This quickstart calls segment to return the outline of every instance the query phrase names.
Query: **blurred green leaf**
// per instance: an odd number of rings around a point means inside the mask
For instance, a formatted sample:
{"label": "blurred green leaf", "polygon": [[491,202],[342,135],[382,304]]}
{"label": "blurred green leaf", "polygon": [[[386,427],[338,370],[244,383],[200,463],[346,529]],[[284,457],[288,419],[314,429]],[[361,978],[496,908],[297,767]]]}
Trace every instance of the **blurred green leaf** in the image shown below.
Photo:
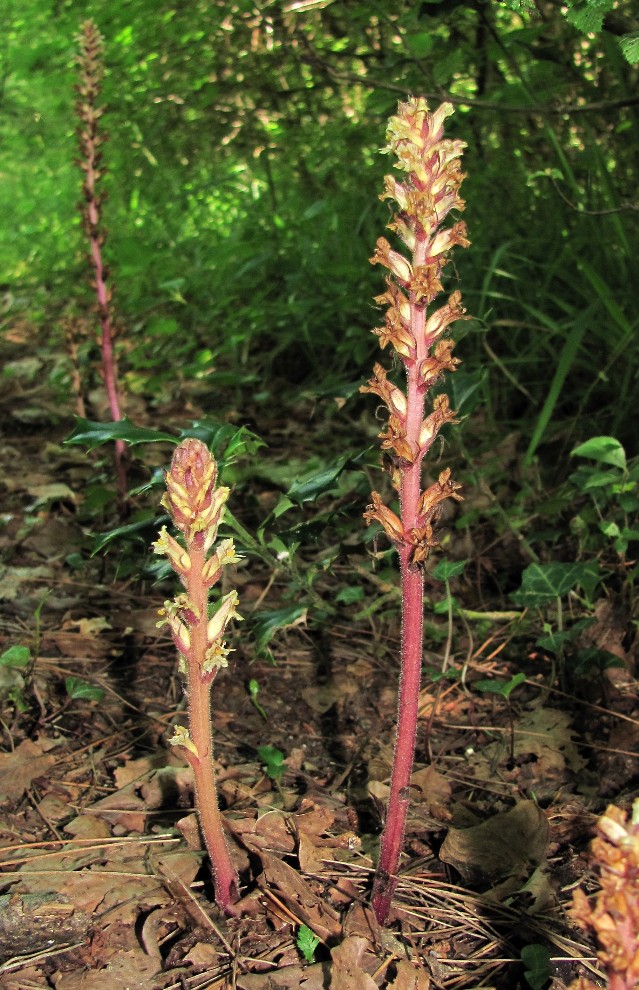
{"label": "blurred green leaf", "polygon": [[65,679],[65,686],[68,696],[74,700],[89,700],[100,701],[104,697],[105,691],[101,688],[73,676],[70,676]]}
{"label": "blurred green leaf", "polygon": [[270,745],[264,745],[257,748],[258,755],[265,767],[267,775],[279,785],[284,772],[287,768],[285,761],[284,754],[277,748]]}
{"label": "blurred green leaf", "polygon": [[10,667],[19,669],[27,667],[31,660],[31,653],[29,648],[21,645],[15,645],[10,647],[0,655],[0,666]]}

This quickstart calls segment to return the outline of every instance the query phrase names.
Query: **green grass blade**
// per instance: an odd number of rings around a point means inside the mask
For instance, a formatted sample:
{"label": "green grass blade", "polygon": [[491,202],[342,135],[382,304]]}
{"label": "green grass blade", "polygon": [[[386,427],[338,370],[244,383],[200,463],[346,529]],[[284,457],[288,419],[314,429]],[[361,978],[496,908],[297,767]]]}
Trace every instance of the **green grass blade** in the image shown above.
{"label": "green grass blade", "polygon": [[534,428],[533,433],[524,460],[524,464],[530,464],[536,450],[546,431],[561,391],[580,347],[583,337],[588,325],[588,318],[594,307],[590,307],[573,325],[560,354],[548,394]]}

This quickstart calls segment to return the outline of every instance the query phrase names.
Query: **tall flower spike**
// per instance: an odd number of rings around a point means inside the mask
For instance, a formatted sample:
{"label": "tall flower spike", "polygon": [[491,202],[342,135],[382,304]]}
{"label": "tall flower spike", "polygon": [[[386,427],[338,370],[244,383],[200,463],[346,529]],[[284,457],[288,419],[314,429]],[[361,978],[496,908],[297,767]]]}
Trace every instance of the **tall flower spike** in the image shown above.
{"label": "tall flower spike", "polygon": [[[117,365],[114,343],[115,330],[112,314],[112,293],[108,281],[108,272],[102,252],[106,234],[102,218],[102,210],[105,194],[98,191],[100,182],[106,172],[102,164],[102,147],[107,135],[99,128],[103,110],[98,104],[103,76],[103,39],[95,23],[88,19],[82,24],[78,40],[80,52],[76,59],[79,75],[76,91],[78,98],[74,109],[80,125],[77,130],[80,154],[78,164],[83,174],[82,200],[79,206],[89,246],[90,261],[94,276],[93,283],[96,298],[102,360],[102,371],[111,417],[114,422],[122,419]],[[121,513],[125,513],[127,496],[127,449],[123,440],[119,439],[115,441],[115,464]]]}
{"label": "tall flower spike", "polygon": [[450,479],[450,469],[440,472],[438,481],[422,491],[421,462],[444,424],[456,422],[445,393],[436,396],[431,413],[424,415],[425,396],[431,387],[460,362],[452,356],[453,340],[443,337],[453,322],[465,318],[459,291],[454,291],[445,305],[426,312],[442,289],[443,271],[453,246],[469,246],[464,223],[442,226],[451,210],[463,211],[465,205],[458,192],[464,177],[459,162],[465,143],[444,138],[444,122],[454,111],[447,102],[432,113],[423,97],[400,104],[388,127],[386,151],[397,157],[397,167],[405,173],[402,181],[387,175],[381,200],[392,199],[398,208],[389,226],[408,248],[408,258],[393,248],[385,237],[379,238],[371,261],[388,269],[387,290],[375,300],[388,305],[384,327],[374,330],[382,349],[390,345],[406,371],[406,392],[390,381],[384,368],[376,363],[373,376],[362,391],[376,394],[389,410],[388,424],[380,435],[386,468],[400,497],[401,519],[375,491],[364,515],[367,523],[378,522],[399,553],[402,589],[402,633],[399,714],[389,802],[373,890],[372,905],[380,924],[385,922],[390,909],[404,834],[416,734],[422,653],[423,617],[423,568],[431,549],[438,545],[434,525],[445,499],[461,500],[460,486]]}
{"label": "tall flower spike", "polygon": [[234,590],[223,596],[211,619],[208,613],[209,591],[221,575],[224,567],[239,560],[231,539],[222,540],[208,557],[209,552],[216,538],[229,489],[217,486],[217,465],[209,450],[200,440],[191,438],[181,442],[174,452],[162,502],[184,539],[185,548],[163,528],[153,548],[156,553],[166,555],[186,590],[160,610],[160,625],[168,624],[180,656],[179,671],[185,676],[190,726],[177,726],[170,743],[180,749],[194,772],[196,803],[201,830],[211,863],[216,900],[221,909],[230,916],[237,913],[235,906],[239,896],[238,877],[230,857],[218,803],[214,764],[210,701],[211,685],[219,670],[227,666],[229,650],[224,641],[225,632],[230,620],[242,618],[237,614],[238,596]]}

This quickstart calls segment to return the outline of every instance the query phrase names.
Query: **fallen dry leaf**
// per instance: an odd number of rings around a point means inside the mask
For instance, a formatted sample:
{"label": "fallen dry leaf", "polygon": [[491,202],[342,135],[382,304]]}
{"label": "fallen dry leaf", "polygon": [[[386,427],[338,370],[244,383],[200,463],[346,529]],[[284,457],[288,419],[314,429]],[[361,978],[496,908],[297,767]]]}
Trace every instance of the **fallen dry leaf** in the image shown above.
{"label": "fallen dry leaf", "polygon": [[259,854],[265,871],[258,879],[260,886],[266,889],[274,886],[278,896],[301,922],[305,923],[323,942],[337,938],[341,933],[341,925],[338,913],[317,895],[296,870],[276,857],[263,851]]}
{"label": "fallen dry leaf", "polygon": [[14,751],[6,753],[0,753],[0,804],[19,799],[30,786],[34,780],[45,775],[49,769],[56,761],[56,757],[47,753],[59,744],[54,741],[45,739],[34,742],[26,738]]}
{"label": "fallen dry leaf", "polygon": [[511,811],[497,814],[477,825],[464,829],[450,828],[439,853],[441,861],[450,864],[468,881],[475,883],[501,880],[511,876],[527,877],[545,858],[548,845],[549,831],[547,817],[533,800],[520,801]]}
{"label": "fallen dry leaf", "polygon": [[25,593],[22,585],[26,583],[36,584],[40,587],[53,583],[54,573],[53,568],[45,566],[16,568],[0,567],[0,600],[14,601],[19,595],[24,597]]}
{"label": "fallen dry leaf", "polygon": [[370,949],[370,945],[366,939],[354,935],[348,937],[330,952],[333,962],[331,974],[330,990],[378,990],[377,985],[370,974],[363,969],[362,965],[366,951]]}
{"label": "fallen dry leaf", "polygon": [[141,948],[137,950],[120,951],[114,960],[104,969],[93,969],[74,971],[67,973],[56,973],[52,978],[56,990],[134,990],[159,990],[163,985],[163,975],[158,970],[157,963],[146,955]]}
{"label": "fallen dry leaf", "polygon": [[393,982],[389,984],[387,990],[429,990],[431,983],[428,975],[423,969],[417,969],[409,962],[403,960],[398,963],[397,970],[397,974]]}
{"label": "fallen dry leaf", "polygon": [[325,990],[326,985],[325,978],[327,964],[318,963],[308,966],[297,965],[285,967],[262,973],[238,974],[236,985],[239,990]]}

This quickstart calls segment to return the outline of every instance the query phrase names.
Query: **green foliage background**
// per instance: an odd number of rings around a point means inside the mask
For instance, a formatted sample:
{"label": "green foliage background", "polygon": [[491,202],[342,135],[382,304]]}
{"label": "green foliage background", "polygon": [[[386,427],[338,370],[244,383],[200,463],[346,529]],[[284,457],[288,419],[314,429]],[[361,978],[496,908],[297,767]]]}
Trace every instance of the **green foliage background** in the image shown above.
{"label": "green foliage background", "polygon": [[361,380],[377,346],[369,331],[377,319],[371,297],[383,289],[379,273],[366,262],[388,218],[388,206],[377,199],[388,160],[379,155],[388,116],[408,93],[457,104],[450,132],[468,143],[464,191],[472,248],[457,257],[450,284],[460,278],[465,304],[477,322],[462,325],[464,364],[454,387],[482,410],[488,434],[514,427],[523,431],[529,459],[545,444],[558,452],[594,433],[615,435],[634,453],[637,358],[637,66],[633,62],[639,17],[631,2],[493,2],[489,0],[273,0],[257,3],[246,0],[136,0],[106,4],[92,0],[27,0],[5,6],[2,50],[0,211],[7,220],[0,243],[0,272],[10,316],[21,310],[53,327],[62,314],[90,304],[79,214],[73,104],[75,37],[84,18],[93,17],[106,39],[105,77],[108,254],[119,314],[127,329],[122,365],[129,389],[164,395],[215,367],[211,382],[230,382],[266,400],[278,381],[313,383],[318,389]]}

